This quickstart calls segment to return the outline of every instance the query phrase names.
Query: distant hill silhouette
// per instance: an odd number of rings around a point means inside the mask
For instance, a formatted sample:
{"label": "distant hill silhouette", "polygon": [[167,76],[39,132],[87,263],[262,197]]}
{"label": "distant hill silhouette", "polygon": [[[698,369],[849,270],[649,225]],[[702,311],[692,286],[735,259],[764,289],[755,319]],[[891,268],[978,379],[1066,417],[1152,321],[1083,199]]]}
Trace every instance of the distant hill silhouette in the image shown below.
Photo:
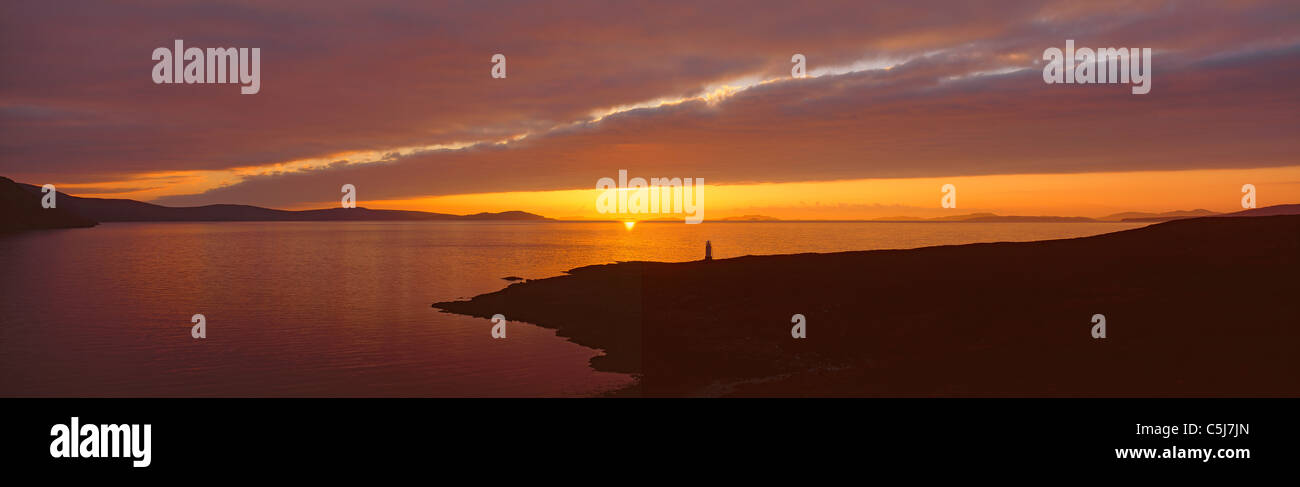
{"label": "distant hill silhouette", "polygon": [[717,221],[743,221],[747,222],[766,221],[780,221],[780,219],[763,215],[745,215],[741,216],[734,216],[721,218]]}
{"label": "distant hill silhouette", "polygon": [[1300,204],[1286,204],[1284,205],[1277,205],[1260,208],[1254,208],[1227,214],[1223,216],[1265,216],[1288,215],[1295,215],[1300,214]]}
{"label": "distant hill silhouette", "polygon": [[[126,199],[85,198],[72,196],[60,192],[57,197],[57,207],[68,214],[93,222],[151,222],[214,221],[447,221],[513,220],[540,221],[551,220],[542,216],[520,211],[458,215],[417,211],[368,209],[363,207],[345,209],[339,208],[293,211],[272,209],[247,205],[222,204],[193,207],[170,207]],[[19,183],[4,179],[17,188],[13,198],[28,201],[21,197],[24,191],[39,210],[40,187]]]}
{"label": "distant hill silhouette", "polygon": [[989,215],[985,216],[976,216],[957,220],[964,222],[1022,222],[1026,223],[1035,222],[1094,222],[1094,219],[1085,217],[1040,216],[1012,216]]}
{"label": "distant hill silhouette", "polygon": [[1219,214],[1210,210],[1200,209],[1194,210],[1179,210],[1160,213],[1140,212],[1126,212],[1109,215],[1100,219],[1107,221],[1141,222],[1160,222],[1183,218],[1188,218],[1212,216]]}
{"label": "distant hill silhouette", "polygon": [[40,229],[90,227],[96,225],[96,221],[73,213],[65,205],[68,200],[64,199],[64,195],[57,195],[54,208],[42,208],[41,203],[42,194],[39,188],[22,185],[4,177],[0,177],[0,232]]}
{"label": "distant hill silhouette", "polygon": [[1157,213],[1132,211],[1113,214],[1098,218],[1057,216],[1005,216],[987,212],[927,218],[901,216],[877,218],[872,221],[893,221],[906,222],[910,221],[979,222],[1132,222],[1156,223],[1179,219],[1215,216],[1260,216],[1300,214],[1300,203],[1290,205],[1280,205],[1224,214],[1204,209],[1170,211]]}
{"label": "distant hill silhouette", "polygon": [[[553,219],[522,211],[515,210],[495,213],[483,212],[470,215],[457,216],[453,215],[453,219],[466,220],[553,220]],[[437,213],[428,213],[432,215]]]}
{"label": "distant hill silhouette", "polygon": [[986,212],[928,218],[922,218],[901,216],[877,218],[871,221],[910,222],[979,222],[983,223],[996,222],[1095,222],[1095,219],[1084,217],[1050,216],[1004,216]]}

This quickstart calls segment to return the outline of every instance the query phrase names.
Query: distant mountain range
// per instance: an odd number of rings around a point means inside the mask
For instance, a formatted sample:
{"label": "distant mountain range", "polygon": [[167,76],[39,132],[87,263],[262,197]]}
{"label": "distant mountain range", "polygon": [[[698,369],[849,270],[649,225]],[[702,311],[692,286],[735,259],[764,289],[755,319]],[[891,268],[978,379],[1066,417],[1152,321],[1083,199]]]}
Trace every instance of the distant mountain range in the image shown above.
{"label": "distant mountain range", "polygon": [[875,219],[875,221],[918,221],[941,222],[1085,222],[1098,221],[1091,218],[1083,217],[1041,216],[1005,216],[992,213],[972,213],[972,214],[927,218],[903,217],[887,217]]}
{"label": "distant mountain range", "polygon": [[903,216],[876,218],[872,221],[890,221],[909,222],[918,221],[937,222],[941,221],[950,222],[1121,222],[1159,222],[1177,219],[1219,215],[1206,209],[1188,210],[1159,213],[1141,212],[1130,212],[1118,213],[1098,218],[1070,216],[1013,216],[999,215],[992,213],[977,213],[929,218],[923,218]]}
{"label": "distant mountain range", "polygon": [[1051,216],[1004,216],[991,213],[979,213],[931,218],[901,217],[892,217],[878,218],[872,221],[942,221],[965,222],[1149,222],[1154,223],[1182,219],[1215,216],[1264,216],[1300,214],[1300,204],[1284,204],[1229,213],[1219,213],[1204,209],[1171,211],[1159,213],[1145,212],[1122,212],[1098,218]]}
{"label": "distant mountain range", "polygon": [[55,208],[43,209],[40,203],[43,194],[40,187],[15,182],[0,176],[0,231],[52,228],[87,227],[100,222],[170,222],[193,221],[504,221],[508,220],[543,221],[550,219],[535,214],[519,211],[462,215],[400,210],[381,210],[362,208],[338,208],[296,211],[271,209],[247,205],[231,205],[227,204],[192,207],[170,207],[126,199],[84,198],[58,193]]}
{"label": "distant mountain range", "polygon": [[[51,228],[90,227],[100,222],[267,221],[557,221],[538,215],[521,211],[459,215],[416,211],[357,208],[338,208],[294,211],[272,209],[247,205],[222,204],[193,207],[171,207],[125,199],[84,198],[57,193],[56,208],[45,209],[40,206],[41,188],[0,177],[0,231]],[[1300,204],[1287,204],[1223,214],[1203,209],[1162,212],[1122,212],[1099,218],[1054,216],[1007,216],[990,213],[978,213],[930,218],[898,216],[878,218],[868,221],[927,222],[1155,222],[1210,216],[1263,216],[1300,214]],[[711,220],[729,222],[766,222],[783,220],[763,215],[743,215]],[[681,218],[665,218],[642,221],[681,221]]]}
{"label": "distant mountain range", "polygon": [[1106,216],[1099,219],[1101,221],[1149,222],[1159,222],[1177,219],[1210,216],[1218,215],[1219,213],[1203,209],[1198,209],[1194,210],[1189,210],[1173,211],[1160,213],[1138,212],[1124,212]]}

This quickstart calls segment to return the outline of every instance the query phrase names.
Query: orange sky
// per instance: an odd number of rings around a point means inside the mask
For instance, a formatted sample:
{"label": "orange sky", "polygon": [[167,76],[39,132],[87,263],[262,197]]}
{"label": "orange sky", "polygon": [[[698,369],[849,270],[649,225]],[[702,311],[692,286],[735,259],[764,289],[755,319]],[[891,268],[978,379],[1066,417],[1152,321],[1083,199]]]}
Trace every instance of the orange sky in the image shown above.
{"label": "orange sky", "polygon": [[[242,204],[291,209],[338,207],[340,186],[355,185],[360,206],[458,213],[521,210],[553,217],[608,218],[595,211],[595,182],[624,168],[633,176],[705,179],[705,219],[757,214],[785,219],[847,219],[985,212],[1013,215],[1101,216],[1122,211],[1238,210],[1242,184],[1257,186],[1259,206],[1300,202],[1300,22],[1300,3],[1292,1],[1212,2],[1123,1],[1098,4],[1069,1],[907,2],[886,7],[869,2],[829,0],[812,9],[795,2],[750,2],[742,14],[725,4],[664,2],[649,9],[623,2],[596,2],[579,10],[524,3],[505,10],[478,3],[365,2],[332,4],[301,1],[194,9],[184,3],[142,6],[87,4],[75,10],[41,2],[0,4],[0,59],[0,175],[80,196],[135,199],[173,206]],[[150,53],[182,36],[192,47],[255,47],[263,52],[261,91],[246,96],[228,86],[152,83]],[[1069,39],[1079,46],[1152,49],[1151,92],[1133,96],[1128,86],[1043,83],[1043,53]],[[958,208],[941,209],[939,187],[957,185]],[[496,52],[508,57],[508,77],[490,77]],[[796,52],[806,58],[806,77],[792,76],[791,58]]]}
{"label": "orange sky", "polygon": [[[836,181],[739,185],[707,185],[705,189],[705,219],[747,215],[761,215],[784,219],[865,219],[892,216],[930,217],[977,212],[993,212],[1005,215],[1045,215],[1098,217],[1125,211],[1164,211],[1202,209],[1223,212],[1240,210],[1242,184],[1256,185],[1258,206],[1300,202],[1300,166],[1261,169],[989,176],[946,178],[874,179]],[[665,215],[609,215],[596,212],[595,201],[600,192],[594,189],[533,192],[484,193],[390,200],[361,200],[362,207],[415,210],[461,214],[522,209],[554,218],[661,218]],[[942,209],[940,187],[950,183],[957,186],[957,209]],[[338,201],[307,202],[293,209],[305,209],[338,206]]]}

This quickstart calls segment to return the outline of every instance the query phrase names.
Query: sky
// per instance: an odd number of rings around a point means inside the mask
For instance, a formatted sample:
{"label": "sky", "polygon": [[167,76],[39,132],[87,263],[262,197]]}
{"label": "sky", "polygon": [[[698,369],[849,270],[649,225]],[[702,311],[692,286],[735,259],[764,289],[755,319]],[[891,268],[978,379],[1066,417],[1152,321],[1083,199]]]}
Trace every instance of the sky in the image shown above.
{"label": "sky", "polygon": [[[1300,202],[1300,3],[1293,1],[1180,2],[1175,1],[811,2],[490,2],[72,2],[5,1],[0,13],[0,175],[80,196],[129,198],[176,206],[234,203],[293,209],[338,207],[341,185],[353,184],[359,206],[461,213],[520,210],[556,217],[598,218],[596,182],[626,169],[631,176],[703,178],[708,218],[755,214],[794,219],[844,219],[982,212],[1098,216],[1129,210],[1239,209],[1244,183],[1256,186],[1259,206]],[[155,84],[151,52],[178,39],[190,47],[260,47],[261,90],[249,96],[228,84]],[[1044,49],[1064,49],[1067,38],[1080,47],[1151,48],[1151,92],[1135,96],[1125,84],[1048,84],[1043,81]],[[957,186],[957,208],[940,207],[944,184]],[[791,77],[792,55],[805,55],[807,78]],[[506,78],[492,78],[493,54],[506,55]]]}

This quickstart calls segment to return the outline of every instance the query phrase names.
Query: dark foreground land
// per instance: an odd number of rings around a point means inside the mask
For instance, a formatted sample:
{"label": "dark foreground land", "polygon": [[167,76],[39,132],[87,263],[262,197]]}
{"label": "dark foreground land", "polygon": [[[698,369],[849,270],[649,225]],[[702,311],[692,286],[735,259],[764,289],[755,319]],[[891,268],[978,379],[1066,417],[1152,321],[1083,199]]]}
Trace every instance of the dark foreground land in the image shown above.
{"label": "dark foreground land", "polygon": [[91,227],[98,225],[96,221],[74,213],[64,208],[44,208],[41,203],[43,195],[40,188],[16,183],[8,178],[0,177],[0,233],[30,230]]}
{"label": "dark foreground land", "polygon": [[[578,343],[607,352],[591,361],[596,369],[640,374],[640,385],[628,393],[649,395],[970,396],[1300,396],[1300,216],[1197,218],[1086,238],[1020,243],[995,243],[899,250],[744,257],[706,262],[668,263],[632,262],[576,268],[563,276],[520,283],[466,301],[435,303],[437,309],[486,318],[496,314],[550,328]],[[792,314],[807,316],[807,339],[791,339]],[[1092,339],[1093,314],[1106,315],[1107,339]]]}

